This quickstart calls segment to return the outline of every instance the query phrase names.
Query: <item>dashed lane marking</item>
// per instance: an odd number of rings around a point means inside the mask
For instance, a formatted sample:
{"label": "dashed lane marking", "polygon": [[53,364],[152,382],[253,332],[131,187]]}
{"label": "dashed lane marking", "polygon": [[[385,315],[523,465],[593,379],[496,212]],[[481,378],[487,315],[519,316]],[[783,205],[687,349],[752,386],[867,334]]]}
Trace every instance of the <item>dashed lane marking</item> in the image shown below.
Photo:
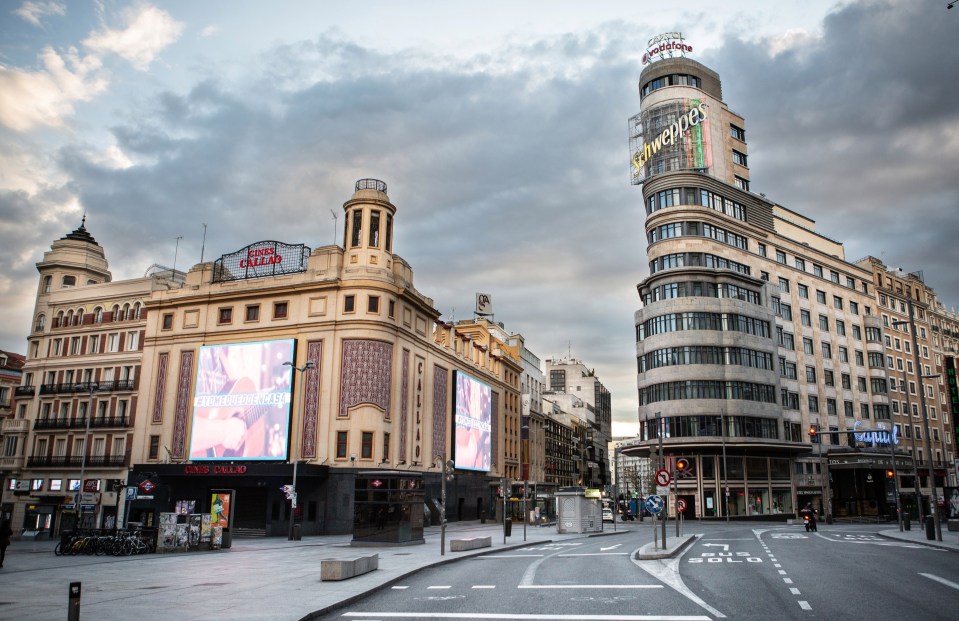
{"label": "dashed lane marking", "polygon": [[959,590],[959,584],[950,581],[935,575],[926,573],[920,573],[919,575],[940,583],[955,589]]}
{"label": "dashed lane marking", "polygon": [[811,610],[812,608],[810,604],[807,601],[801,600],[799,601],[798,602],[799,606],[804,610]]}
{"label": "dashed lane marking", "polygon": [[653,584],[647,585],[643,584],[625,585],[582,585],[570,584],[548,585],[525,585],[521,584],[516,588],[525,589],[561,589],[565,590],[570,589],[661,589],[665,587],[660,584]]}
{"label": "dashed lane marking", "polygon": [[483,619],[517,621],[537,620],[542,621],[711,621],[711,617],[704,615],[693,616],[679,615],[666,616],[662,615],[588,615],[526,614],[507,613],[503,614],[493,613],[463,613],[441,612],[346,612],[343,617],[371,619],[394,618],[439,619]]}

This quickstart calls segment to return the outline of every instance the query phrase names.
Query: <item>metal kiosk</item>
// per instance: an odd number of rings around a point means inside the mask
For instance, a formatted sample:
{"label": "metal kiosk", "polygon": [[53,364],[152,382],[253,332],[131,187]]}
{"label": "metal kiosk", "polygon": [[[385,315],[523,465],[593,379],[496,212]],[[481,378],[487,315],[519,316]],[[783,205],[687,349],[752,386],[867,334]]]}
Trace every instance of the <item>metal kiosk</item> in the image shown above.
{"label": "metal kiosk", "polygon": [[398,473],[394,471],[374,471],[359,473],[355,480],[353,532],[352,546],[376,545],[416,545],[425,543],[423,532],[425,492],[422,475],[414,473]]}

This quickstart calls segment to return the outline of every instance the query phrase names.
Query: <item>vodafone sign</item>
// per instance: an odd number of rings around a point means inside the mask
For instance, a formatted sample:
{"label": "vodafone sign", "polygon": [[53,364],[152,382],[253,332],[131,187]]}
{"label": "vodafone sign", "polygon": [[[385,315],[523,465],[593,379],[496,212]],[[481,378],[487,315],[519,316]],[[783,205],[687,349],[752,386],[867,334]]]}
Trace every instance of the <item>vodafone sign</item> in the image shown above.
{"label": "vodafone sign", "polygon": [[672,57],[676,54],[684,57],[687,52],[692,52],[694,48],[686,43],[681,32],[668,32],[656,36],[650,39],[647,44],[647,49],[642,58],[642,64],[648,64],[656,60]]}

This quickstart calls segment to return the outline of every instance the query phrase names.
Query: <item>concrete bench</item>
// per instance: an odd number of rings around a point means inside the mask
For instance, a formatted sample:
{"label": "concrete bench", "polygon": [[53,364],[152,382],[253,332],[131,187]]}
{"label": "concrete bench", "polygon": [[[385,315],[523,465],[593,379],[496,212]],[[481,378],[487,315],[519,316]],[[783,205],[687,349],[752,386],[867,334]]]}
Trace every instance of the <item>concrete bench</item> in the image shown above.
{"label": "concrete bench", "polygon": [[465,551],[489,547],[491,547],[491,536],[486,536],[484,537],[480,537],[456,539],[451,539],[450,544],[450,551],[452,552]]}
{"label": "concrete bench", "polygon": [[335,581],[344,580],[370,572],[374,570],[378,569],[378,554],[341,559],[325,559],[321,560],[321,581]]}

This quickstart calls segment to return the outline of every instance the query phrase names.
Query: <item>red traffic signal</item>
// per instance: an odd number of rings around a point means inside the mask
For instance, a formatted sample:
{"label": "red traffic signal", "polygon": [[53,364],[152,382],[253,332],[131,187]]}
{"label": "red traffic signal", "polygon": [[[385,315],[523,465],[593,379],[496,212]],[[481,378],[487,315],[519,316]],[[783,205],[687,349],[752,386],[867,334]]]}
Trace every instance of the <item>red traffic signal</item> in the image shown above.
{"label": "red traffic signal", "polygon": [[808,431],[810,437],[815,438],[818,434],[819,429],[819,425],[817,424],[811,424]]}
{"label": "red traffic signal", "polygon": [[689,460],[685,458],[678,458],[676,461],[675,468],[677,476],[683,476],[692,470],[691,465]]}
{"label": "red traffic signal", "polygon": [[887,469],[886,472],[886,477],[887,479],[891,479],[895,477],[895,472],[891,469]]}

